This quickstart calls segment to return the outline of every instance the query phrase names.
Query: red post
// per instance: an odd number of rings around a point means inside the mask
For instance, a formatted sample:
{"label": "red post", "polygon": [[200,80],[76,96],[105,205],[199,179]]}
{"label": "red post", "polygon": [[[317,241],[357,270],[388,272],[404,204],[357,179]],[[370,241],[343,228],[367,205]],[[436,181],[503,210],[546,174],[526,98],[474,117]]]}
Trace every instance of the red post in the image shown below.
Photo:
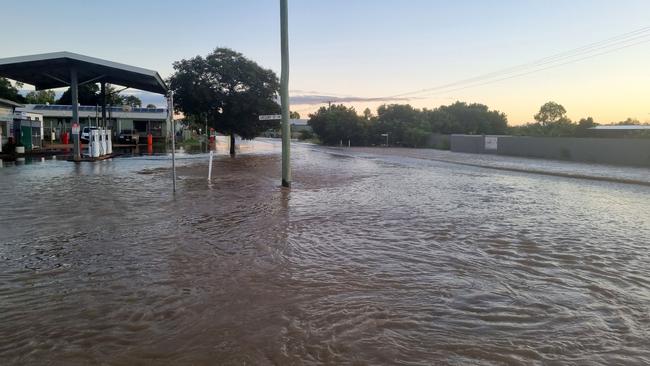
{"label": "red post", "polygon": [[152,135],[150,132],[147,136],[147,144],[148,146],[152,146],[153,142]]}

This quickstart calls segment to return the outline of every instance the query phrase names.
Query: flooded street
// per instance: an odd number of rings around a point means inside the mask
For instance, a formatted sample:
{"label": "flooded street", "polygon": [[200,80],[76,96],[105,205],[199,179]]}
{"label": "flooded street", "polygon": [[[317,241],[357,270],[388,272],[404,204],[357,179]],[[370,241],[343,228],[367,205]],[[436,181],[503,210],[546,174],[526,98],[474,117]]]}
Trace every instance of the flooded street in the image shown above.
{"label": "flooded street", "polygon": [[[292,148],[293,189],[279,189],[280,165],[279,142],[268,140],[243,145],[237,158],[226,157],[222,147],[214,163],[212,183],[207,181],[207,154],[179,154],[178,191],[173,197],[167,156],[137,156],[93,163],[75,164],[55,159],[26,165],[4,164],[0,174],[0,365],[217,365],[299,365],[303,364],[404,365],[650,365],[650,187],[490,169],[405,156],[295,144]],[[639,169],[615,168],[631,176],[644,175]],[[558,170],[567,169],[563,162],[548,162]]]}

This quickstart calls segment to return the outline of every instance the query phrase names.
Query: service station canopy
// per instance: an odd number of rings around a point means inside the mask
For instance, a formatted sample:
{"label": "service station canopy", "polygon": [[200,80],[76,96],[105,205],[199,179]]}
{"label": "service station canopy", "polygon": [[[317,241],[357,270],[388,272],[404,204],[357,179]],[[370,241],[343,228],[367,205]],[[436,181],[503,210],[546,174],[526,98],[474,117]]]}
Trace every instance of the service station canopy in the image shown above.
{"label": "service station canopy", "polygon": [[159,74],[155,71],[69,52],[56,52],[43,54],[15,57],[0,59],[0,76],[5,77],[34,86],[38,90],[57,88],[71,86],[71,70],[76,70],[79,84],[94,83],[108,83],[160,94],[166,94],[168,88]]}

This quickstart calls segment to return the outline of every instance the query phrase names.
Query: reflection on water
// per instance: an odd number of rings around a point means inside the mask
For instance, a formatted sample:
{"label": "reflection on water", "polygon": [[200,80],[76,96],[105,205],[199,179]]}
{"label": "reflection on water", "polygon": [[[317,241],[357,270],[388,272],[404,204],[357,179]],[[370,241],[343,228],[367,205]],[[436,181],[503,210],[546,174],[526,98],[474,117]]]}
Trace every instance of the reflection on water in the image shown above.
{"label": "reflection on water", "polygon": [[47,161],[61,159],[61,156],[58,157],[55,155],[51,156],[30,156],[18,157],[13,160],[6,160],[0,159],[0,168],[7,167],[19,166],[24,165],[29,165],[33,163],[43,163]]}
{"label": "reflection on water", "polygon": [[650,240],[650,190],[645,187],[498,171],[408,158],[345,155],[302,144],[293,147],[294,184],[292,190],[280,189],[278,144],[269,142],[248,145],[250,151],[232,159],[219,147],[211,184],[207,182],[207,154],[179,153],[179,180],[177,196],[171,196],[167,156],[143,156],[84,164],[50,161],[0,170],[0,354],[3,364],[120,365],[145,364],[413,364],[499,365],[560,364],[650,364],[650,253],[646,247]]}

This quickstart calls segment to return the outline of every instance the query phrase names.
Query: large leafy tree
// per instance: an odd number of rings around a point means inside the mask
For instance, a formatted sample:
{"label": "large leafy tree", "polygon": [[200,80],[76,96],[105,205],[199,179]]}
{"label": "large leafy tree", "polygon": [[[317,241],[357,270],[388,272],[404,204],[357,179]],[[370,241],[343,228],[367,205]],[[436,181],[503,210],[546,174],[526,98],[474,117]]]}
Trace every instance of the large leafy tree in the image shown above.
{"label": "large leafy tree", "polygon": [[[78,103],[81,105],[96,105],[100,103],[99,94],[99,88],[98,84],[93,83],[89,83],[78,86]],[[67,105],[71,105],[72,101],[70,88],[68,88],[61,96],[56,102],[56,104]]]}
{"label": "large leafy tree", "polygon": [[388,139],[391,144],[406,146],[415,146],[422,145],[422,141],[431,133],[430,128],[427,123],[423,120],[421,111],[407,104],[380,105],[377,110],[377,116],[371,126],[369,133],[370,140],[375,143],[384,143],[387,139],[381,135],[388,134]]}
{"label": "large leafy tree", "polygon": [[356,113],[354,108],[335,104],[328,107],[321,107],[315,114],[310,114],[308,124],[318,136],[322,143],[329,145],[336,145],[343,141],[349,140],[352,145],[361,145],[365,144],[365,133],[363,124],[361,119]]}
{"label": "large leafy tree", "polygon": [[4,78],[0,78],[0,98],[13,101],[19,103],[24,103],[25,101],[23,96],[19,94],[18,89],[21,85],[20,83],[17,83],[17,87],[12,85],[8,79]]}
{"label": "large leafy tree", "polygon": [[543,126],[546,126],[560,121],[566,119],[566,109],[561,105],[555,102],[551,101],[541,106],[539,112],[533,118]]}
{"label": "large leafy tree", "polygon": [[32,104],[53,104],[55,101],[55,92],[52,90],[40,90],[38,91],[30,91],[25,97],[25,103]]}
{"label": "large leafy tree", "polygon": [[[100,85],[96,83],[89,83],[78,86],[78,101],[80,105],[102,105]],[[137,97],[132,95],[124,96],[119,94],[119,90],[114,85],[106,84],[106,104],[115,106],[120,105],[128,105],[134,107],[140,107],[142,104],[141,100]],[[56,102],[58,104],[67,105],[71,105],[71,93],[69,87]]]}
{"label": "large leafy tree", "polygon": [[142,106],[142,102],[137,96],[131,95],[127,95],[129,96],[121,96],[120,95],[122,104],[134,107],[140,107]]}
{"label": "large leafy tree", "polygon": [[[507,127],[507,120],[506,115],[498,111],[490,110],[488,106],[478,103],[473,103],[469,104],[459,101],[447,106],[442,106],[437,109],[438,114],[430,117],[434,117],[430,121],[435,133],[437,128],[446,129],[445,133],[482,134],[502,134],[506,133]],[[442,118],[436,121],[435,117]]]}
{"label": "large leafy tree", "polygon": [[575,124],[567,117],[565,108],[560,104],[553,102],[548,102],[541,106],[539,111],[534,117],[537,122],[515,127],[509,129],[511,133],[517,135],[552,137],[570,137],[583,136],[587,134],[588,128],[594,126],[595,122],[590,118],[581,120],[579,124]]}
{"label": "large leafy tree", "polygon": [[227,48],[218,48],[205,57],[199,56],[186,60],[177,61],[173,65],[175,72],[170,79],[170,85],[174,93],[175,109],[197,120],[206,122],[217,131],[231,136],[230,154],[235,155],[235,135],[248,139],[253,139],[266,130],[278,127],[279,121],[259,121],[258,115],[278,113],[280,108],[276,101],[276,96],[279,89],[279,80],[274,72],[264,68],[235,51]]}

